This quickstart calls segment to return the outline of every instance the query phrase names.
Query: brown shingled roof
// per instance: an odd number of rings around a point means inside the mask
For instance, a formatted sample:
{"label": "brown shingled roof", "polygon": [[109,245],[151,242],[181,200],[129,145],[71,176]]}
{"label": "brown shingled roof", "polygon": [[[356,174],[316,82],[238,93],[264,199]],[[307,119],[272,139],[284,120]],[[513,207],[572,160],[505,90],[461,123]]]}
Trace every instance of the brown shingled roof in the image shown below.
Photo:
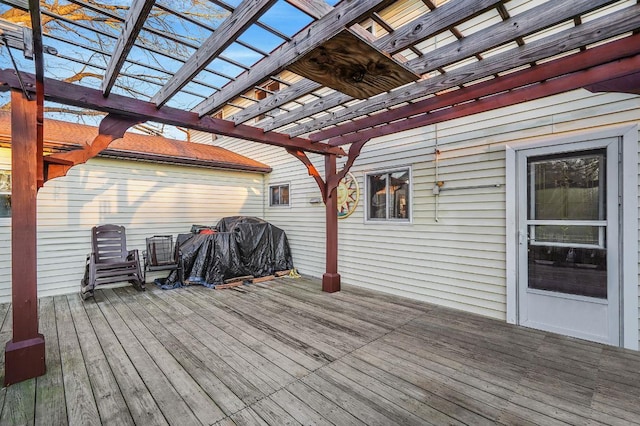
{"label": "brown shingled roof", "polygon": [[[143,135],[127,132],[123,138],[116,140],[110,144],[109,148],[100,153],[100,156],[141,160],[154,162],[191,165],[203,167],[250,171],[269,173],[272,169],[267,165],[220,147],[197,143],[192,143],[156,136]],[[72,150],[92,141],[98,134],[98,128],[92,126],[55,120],[46,119],[44,125],[44,137],[45,149],[56,152]],[[11,126],[11,113],[0,111],[0,141],[10,142]]]}

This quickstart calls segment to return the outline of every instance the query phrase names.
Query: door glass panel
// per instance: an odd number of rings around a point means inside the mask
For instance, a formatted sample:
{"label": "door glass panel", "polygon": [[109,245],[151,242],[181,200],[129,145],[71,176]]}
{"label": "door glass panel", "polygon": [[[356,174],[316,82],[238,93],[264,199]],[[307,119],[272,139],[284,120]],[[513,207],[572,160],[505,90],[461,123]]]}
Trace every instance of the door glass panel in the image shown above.
{"label": "door glass panel", "polygon": [[390,201],[390,208],[389,217],[396,219],[408,219],[409,191],[409,174],[408,170],[398,172],[390,173],[390,185],[389,189]]}
{"label": "door glass panel", "polygon": [[607,299],[606,249],[593,249],[566,247],[559,247],[536,245],[529,245],[528,284],[529,288]]}
{"label": "door glass panel", "polygon": [[[528,288],[607,299],[607,275],[605,169],[605,151],[590,151],[585,153],[546,157],[532,157],[528,159],[528,220],[533,221],[553,221],[553,224],[529,224],[528,229]],[[584,224],[584,221],[595,221],[594,225]]]}
{"label": "door glass panel", "polygon": [[578,156],[535,158],[530,158],[528,171],[530,187],[529,206],[529,220],[606,220],[604,177],[605,152],[601,151]]}
{"label": "door glass panel", "polygon": [[386,219],[386,202],[387,174],[373,174],[368,176],[368,193],[371,198],[369,201],[369,219]]}

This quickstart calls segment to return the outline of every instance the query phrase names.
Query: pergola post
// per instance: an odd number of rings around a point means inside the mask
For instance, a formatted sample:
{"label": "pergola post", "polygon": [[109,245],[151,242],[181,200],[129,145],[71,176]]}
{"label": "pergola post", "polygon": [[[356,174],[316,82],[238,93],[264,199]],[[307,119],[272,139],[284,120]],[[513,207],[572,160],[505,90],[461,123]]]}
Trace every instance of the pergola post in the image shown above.
{"label": "pergola post", "polygon": [[21,91],[11,90],[12,148],[12,283],[13,325],[13,337],[5,346],[5,386],[42,375],[46,372],[44,336],[38,332],[37,269],[37,227],[36,204],[39,177],[38,168],[39,161],[42,157],[41,145],[38,144],[37,102],[26,98]]}
{"label": "pergola post", "polygon": [[349,149],[347,160],[345,164],[338,173],[337,168],[337,154],[325,154],[325,179],[323,180],[319,173],[307,156],[304,151],[293,149],[287,149],[288,152],[302,162],[308,170],[309,175],[315,179],[325,204],[326,240],[325,244],[326,256],[326,267],[322,282],[322,290],[329,293],[340,291],[341,280],[338,271],[338,222],[337,189],[340,181],[348,172],[364,146],[369,139],[363,139],[353,143]]}
{"label": "pergola post", "polygon": [[327,183],[326,190],[325,206],[326,222],[326,271],[323,275],[322,284],[322,290],[329,293],[340,291],[340,276],[338,273],[338,221],[337,198],[337,183],[331,186],[329,183],[335,180],[337,165],[337,156],[330,154],[325,156],[325,182]]}

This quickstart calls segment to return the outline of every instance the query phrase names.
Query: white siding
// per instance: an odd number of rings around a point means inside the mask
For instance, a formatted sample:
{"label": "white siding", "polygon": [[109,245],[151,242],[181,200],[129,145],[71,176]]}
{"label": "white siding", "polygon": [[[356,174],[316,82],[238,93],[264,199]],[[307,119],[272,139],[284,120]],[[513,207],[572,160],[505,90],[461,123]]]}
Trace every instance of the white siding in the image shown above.
{"label": "white siding", "polygon": [[215,139],[215,135],[203,131],[191,130],[189,133],[189,141],[195,143],[199,143],[208,145],[212,145]]}
{"label": "white siding", "polygon": [[[107,159],[92,159],[85,165],[73,167],[67,176],[47,182],[38,195],[38,295],[43,296],[78,291],[84,268],[85,257],[90,250],[90,232],[92,225],[114,223],[126,226],[128,248],[144,250],[145,238],[154,235],[187,233],[193,224],[214,225],[221,217],[236,215],[262,216],[263,176],[259,174],[216,170]],[[0,272],[5,277],[11,277],[10,252],[10,223],[0,227],[2,251],[0,255]],[[6,279],[0,286],[0,303],[10,299],[10,279]],[[0,163],[9,156],[9,150],[4,149],[0,151]]]}
{"label": "white siding", "polygon": [[[584,90],[573,92],[380,138],[368,142],[351,170],[358,180],[364,196],[364,174],[372,170],[411,165],[413,176],[413,220],[411,224],[364,223],[364,197],[353,214],[339,223],[339,270],[343,282],[410,297],[489,316],[504,319],[506,310],[505,221],[505,144],[516,146],[535,137],[558,134],[610,125],[640,123],[640,97],[626,94],[592,94]],[[291,242],[295,265],[302,272],[319,278],[324,271],[324,205],[309,205],[308,200],[320,194],[314,182],[300,162],[281,149],[219,139],[217,144],[271,165],[274,171],[266,182],[291,182],[292,207],[288,209],[267,208],[265,218],[286,230]],[[437,201],[432,191],[436,179],[435,144],[441,152],[438,161],[438,179],[445,182]],[[316,156],[314,162],[320,171],[324,169],[322,159]],[[469,186],[477,188],[454,189]]]}

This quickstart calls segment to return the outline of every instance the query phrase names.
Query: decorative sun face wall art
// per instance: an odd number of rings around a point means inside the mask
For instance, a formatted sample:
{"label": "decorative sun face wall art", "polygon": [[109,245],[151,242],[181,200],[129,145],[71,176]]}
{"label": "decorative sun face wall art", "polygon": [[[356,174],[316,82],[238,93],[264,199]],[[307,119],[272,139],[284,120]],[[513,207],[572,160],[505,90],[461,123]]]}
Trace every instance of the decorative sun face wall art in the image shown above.
{"label": "decorative sun face wall art", "polygon": [[337,200],[338,218],[343,219],[351,215],[356,209],[360,196],[360,190],[356,179],[351,173],[347,173],[343,179],[340,182],[337,188]]}

